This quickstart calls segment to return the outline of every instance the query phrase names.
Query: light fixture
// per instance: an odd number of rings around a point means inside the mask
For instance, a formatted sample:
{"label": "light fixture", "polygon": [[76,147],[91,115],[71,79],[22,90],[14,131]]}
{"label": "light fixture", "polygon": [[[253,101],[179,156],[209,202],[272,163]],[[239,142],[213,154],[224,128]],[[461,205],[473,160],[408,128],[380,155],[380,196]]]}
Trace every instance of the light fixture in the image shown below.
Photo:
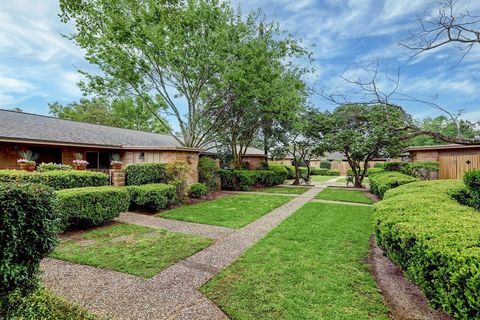
{"label": "light fixture", "polygon": [[188,155],[187,158],[187,162],[190,164],[192,164],[193,160],[193,156],[192,155]]}

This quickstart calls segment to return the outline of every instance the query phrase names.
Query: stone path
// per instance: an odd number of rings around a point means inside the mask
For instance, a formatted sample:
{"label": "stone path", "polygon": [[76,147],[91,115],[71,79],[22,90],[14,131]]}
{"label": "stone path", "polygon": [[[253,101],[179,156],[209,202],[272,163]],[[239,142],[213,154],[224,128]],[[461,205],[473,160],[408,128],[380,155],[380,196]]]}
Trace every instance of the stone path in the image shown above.
{"label": "stone path", "polygon": [[75,302],[101,316],[116,319],[228,319],[226,315],[215,305],[200,293],[197,289],[221,270],[233,262],[239,255],[305,204],[313,199],[325,186],[327,182],[315,186],[303,194],[295,197],[289,202],[242,228],[232,231],[209,226],[202,229],[196,224],[182,222],[183,226],[173,223],[168,225],[166,221],[156,222],[158,218],[148,217],[132,217],[132,213],[123,214],[119,221],[132,222],[143,225],[157,227],[170,227],[170,230],[181,231],[193,230],[198,234],[205,232],[217,237],[217,241],[212,245],[192,256],[179,262],[163,271],[151,279],[147,279],[113,271],[51,259],[43,259],[42,265],[44,284],[55,293]]}

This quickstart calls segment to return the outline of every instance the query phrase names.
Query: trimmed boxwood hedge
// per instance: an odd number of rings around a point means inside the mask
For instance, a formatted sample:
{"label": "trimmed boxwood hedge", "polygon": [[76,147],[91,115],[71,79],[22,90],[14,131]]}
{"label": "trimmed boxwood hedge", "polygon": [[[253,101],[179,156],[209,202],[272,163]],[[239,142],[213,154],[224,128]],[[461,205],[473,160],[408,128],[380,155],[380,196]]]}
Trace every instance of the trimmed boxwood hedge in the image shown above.
{"label": "trimmed boxwood hedge", "polygon": [[138,186],[127,186],[126,188],[130,196],[130,209],[138,209],[155,211],[166,208],[170,206],[179,202],[177,195],[177,187],[174,185],[159,183],[155,184],[149,184]]}
{"label": "trimmed boxwood hedge", "polygon": [[106,221],[116,217],[120,215],[120,213],[128,211],[130,200],[129,194],[126,188],[109,186],[93,187],[66,189],[57,191],[58,202],[56,208],[58,215],[62,218],[64,227],[75,225],[84,226],[99,225]]}
{"label": "trimmed boxwood hedge", "polygon": [[65,171],[64,170],[58,171],[36,172],[30,172],[19,170],[0,170],[0,182],[34,183],[43,184],[58,190],[72,188],[104,186],[108,184],[108,175],[99,172],[71,170]]}
{"label": "trimmed boxwood hedge", "polygon": [[315,175],[330,176],[338,176],[340,175],[340,171],[338,170],[327,169],[321,168],[311,168],[311,175]]}
{"label": "trimmed boxwood hedge", "polygon": [[411,183],[417,181],[415,178],[398,172],[380,172],[369,176],[370,191],[374,194],[378,195],[379,197],[383,197],[385,193],[389,190],[405,184]]}
{"label": "trimmed boxwood hedge", "polygon": [[234,190],[249,191],[255,186],[274,186],[283,183],[287,176],[285,170],[278,168],[272,166],[270,170],[219,170],[219,174],[221,181],[222,190]]}
{"label": "trimmed boxwood hedge", "polygon": [[141,164],[130,164],[125,167],[126,181],[126,186],[133,185],[141,185],[157,183],[166,183],[169,179],[167,171],[167,165],[160,163],[143,163]]}
{"label": "trimmed boxwood hedge", "polygon": [[461,181],[439,180],[410,183],[386,192],[384,200],[374,205],[374,216],[375,232],[379,245],[384,249],[391,260],[400,266],[411,280],[422,288],[432,305],[454,315],[458,319],[480,319],[480,213],[473,208],[461,205],[451,197],[465,188]]}
{"label": "trimmed boxwood hedge", "polygon": [[43,185],[31,184],[0,183],[0,224],[1,228],[0,235],[0,317],[13,313],[19,302],[19,298],[27,295],[35,290],[38,284],[39,262],[45,257],[52,252],[57,243],[57,234],[60,229],[60,220],[54,211],[55,197],[53,189]]}

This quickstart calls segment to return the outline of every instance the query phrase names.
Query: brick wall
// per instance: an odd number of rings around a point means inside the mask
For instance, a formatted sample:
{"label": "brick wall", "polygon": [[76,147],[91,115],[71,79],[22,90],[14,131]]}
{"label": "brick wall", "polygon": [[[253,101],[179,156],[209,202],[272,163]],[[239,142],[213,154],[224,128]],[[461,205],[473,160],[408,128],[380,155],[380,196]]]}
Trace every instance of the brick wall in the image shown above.
{"label": "brick wall", "polygon": [[254,170],[252,169],[257,169],[261,167],[262,162],[264,161],[264,157],[263,156],[259,157],[255,156],[246,156],[242,159],[244,163],[248,163],[248,168]]}

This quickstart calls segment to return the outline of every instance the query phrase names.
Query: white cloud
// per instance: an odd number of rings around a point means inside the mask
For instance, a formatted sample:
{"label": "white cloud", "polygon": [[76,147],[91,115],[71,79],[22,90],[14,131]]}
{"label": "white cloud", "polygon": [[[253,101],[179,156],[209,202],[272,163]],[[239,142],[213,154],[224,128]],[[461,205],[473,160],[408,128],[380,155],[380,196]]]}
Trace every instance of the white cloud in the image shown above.
{"label": "white cloud", "polygon": [[28,83],[24,81],[13,78],[8,77],[0,76],[0,92],[21,93],[23,93],[32,88],[34,87]]}

